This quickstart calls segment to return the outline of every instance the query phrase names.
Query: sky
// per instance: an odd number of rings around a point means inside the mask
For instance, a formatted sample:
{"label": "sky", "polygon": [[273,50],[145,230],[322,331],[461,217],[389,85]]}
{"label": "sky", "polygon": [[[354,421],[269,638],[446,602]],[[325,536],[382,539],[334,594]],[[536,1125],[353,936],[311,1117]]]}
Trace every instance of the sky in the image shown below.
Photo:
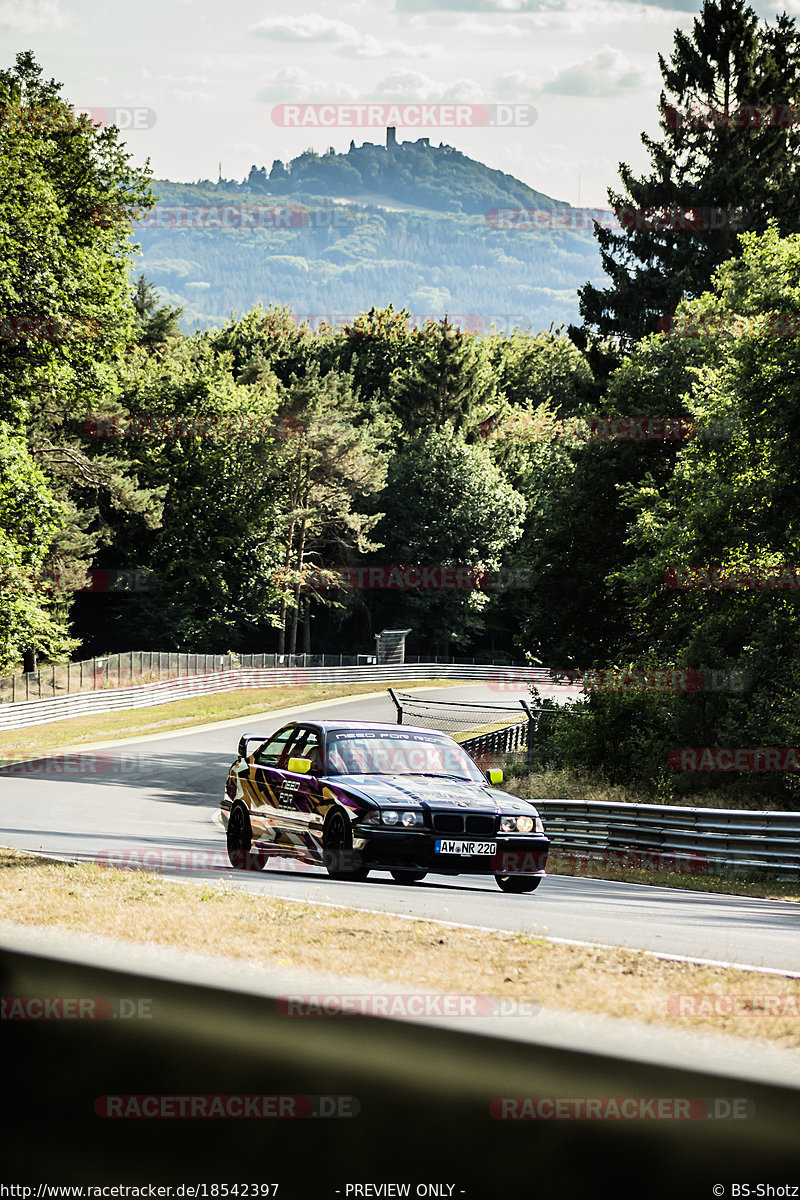
{"label": "sky", "polygon": [[[89,0],[0,0],[0,63],[7,69],[18,51],[32,49],[46,76],[64,84],[64,96],[77,107],[115,111],[136,165],[149,160],[154,177],[185,181],[224,177],[241,179],[251,167],[290,159],[307,149],[346,151],[350,142],[384,142],[385,128],[354,124],[370,115],[352,105],[405,103],[399,140],[427,136],[520,179],[553,198],[591,207],[607,207],[607,188],[617,188],[620,161],[641,173],[649,165],[640,134],[658,135],[659,53],[671,55],[676,29],[690,30],[701,5],[695,0],[663,0],[649,5],[622,0],[338,0],[138,0],[134,6]],[[502,105],[495,125],[475,125],[477,110],[467,106]],[[300,106],[290,117],[297,125],[280,124],[281,105]],[[776,9],[755,4],[757,15],[774,21]],[[786,0],[779,10],[800,14],[800,0]]]}

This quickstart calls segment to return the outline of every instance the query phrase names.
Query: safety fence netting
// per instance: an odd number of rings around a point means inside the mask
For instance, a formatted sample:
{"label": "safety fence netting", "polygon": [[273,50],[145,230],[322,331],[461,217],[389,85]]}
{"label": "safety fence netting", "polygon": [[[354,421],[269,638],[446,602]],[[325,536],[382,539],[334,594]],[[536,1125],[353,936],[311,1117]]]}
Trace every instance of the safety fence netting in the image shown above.
{"label": "safety fence netting", "polygon": [[455,738],[483,770],[500,766],[506,774],[517,774],[552,764],[559,727],[573,716],[569,707],[532,695],[530,700],[513,703],[488,700],[435,700],[389,690],[401,724],[440,730]]}

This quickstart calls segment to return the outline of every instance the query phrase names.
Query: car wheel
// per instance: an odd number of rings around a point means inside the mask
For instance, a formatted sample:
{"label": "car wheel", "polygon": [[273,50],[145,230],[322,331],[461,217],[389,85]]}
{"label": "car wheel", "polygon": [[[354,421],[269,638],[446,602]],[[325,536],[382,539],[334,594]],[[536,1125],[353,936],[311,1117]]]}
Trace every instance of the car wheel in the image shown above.
{"label": "car wheel", "polygon": [[341,811],[335,810],[327,820],[323,833],[323,861],[329,876],[335,879],[358,881],[366,879],[369,873],[368,869],[357,864],[359,857],[353,846],[352,833],[349,820]]}
{"label": "car wheel", "polygon": [[504,892],[517,894],[533,892],[539,885],[542,877],[538,876],[534,877],[521,875],[495,875],[496,881],[499,887]]}
{"label": "car wheel", "polygon": [[401,869],[399,870],[391,870],[390,873],[395,882],[402,884],[413,884],[419,882],[425,878],[428,872],[423,871],[416,871]]}
{"label": "car wheel", "polygon": [[247,870],[262,870],[266,864],[267,856],[257,850],[252,850],[252,830],[248,814],[241,804],[235,804],[230,811],[227,832],[227,851],[230,864],[236,869]]}

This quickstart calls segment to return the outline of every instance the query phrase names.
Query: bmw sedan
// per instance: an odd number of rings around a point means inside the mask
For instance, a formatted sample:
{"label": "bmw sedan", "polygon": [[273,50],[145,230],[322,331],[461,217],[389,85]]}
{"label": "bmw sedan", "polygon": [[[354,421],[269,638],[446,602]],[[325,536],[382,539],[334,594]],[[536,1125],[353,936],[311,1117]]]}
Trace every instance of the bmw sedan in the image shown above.
{"label": "bmw sedan", "polygon": [[228,775],[221,811],[231,865],[244,869],[261,869],[277,857],[323,866],[334,879],[365,880],[370,871],[388,871],[397,882],[416,884],[429,873],[442,875],[491,874],[504,892],[533,892],[544,875],[549,843],[534,803],[495,789],[503,774],[495,768],[485,775],[451,736],[434,730],[388,724],[335,721],[292,721],[270,736],[244,733]]}

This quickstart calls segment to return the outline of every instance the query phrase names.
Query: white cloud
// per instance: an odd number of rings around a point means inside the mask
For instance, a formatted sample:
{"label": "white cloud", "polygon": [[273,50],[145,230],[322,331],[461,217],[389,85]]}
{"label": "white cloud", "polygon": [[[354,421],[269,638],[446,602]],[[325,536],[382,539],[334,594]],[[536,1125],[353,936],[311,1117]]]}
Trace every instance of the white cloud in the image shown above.
{"label": "white cloud", "polygon": [[170,95],[182,102],[194,103],[201,102],[210,102],[215,98],[208,93],[196,90],[186,90],[175,88],[170,90]]}
{"label": "white cloud", "polygon": [[520,70],[496,76],[492,82],[492,95],[495,99],[504,101],[521,102],[530,100],[538,96],[541,91],[541,80],[527,74]]}
{"label": "white cloud", "polygon": [[486,37],[500,36],[514,38],[524,37],[531,31],[520,25],[482,21],[470,16],[459,21],[456,27],[460,32]]}
{"label": "white cloud", "polygon": [[486,99],[485,90],[474,80],[464,78],[444,83],[417,72],[407,72],[395,71],[381,79],[371,94],[375,98],[383,98],[400,101],[445,102],[477,102]]}
{"label": "white cloud", "polygon": [[363,35],[353,26],[342,21],[325,17],[317,13],[309,13],[296,16],[266,17],[251,29],[256,34],[278,41],[293,41],[311,43],[333,43],[338,46],[357,45],[363,40]]}
{"label": "white cloud", "polygon": [[288,67],[280,70],[266,77],[264,87],[259,91],[257,99],[264,102],[290,102],[296,100],[303,100],[311,103],[349,101],[356,99],[359,95],[359,89],[351,84],[326,81],[304,69],[299,67]]}
{"label": "white cloud", "polygon": [[172,84],[193,85],[209,85],[213,82],[208,75],[180,75],[151,73],[145,66],[142,72],[142,76],[145,80]]}
{"label": "white cloud", "polygon": [[389,57],[393,58],[432,58],[441,52],[436,46],[414,46],[398,41],[383,41],[371,34],[366,33],[343,21],[326,17],[314,12],[291,17],[267,17],[253,27],[252,32],[275,41],[291,41],[311,46],[319,44],[330,46],[340,53],[369,58]]}
{"label": "white cloud", "polygon": [[60,0],[5,0],[0,5],[0,27],[19,33],[39,33],[64,30],[70,22],[66,15],[60,11]]}
{"label": "white cloud", "polygon": [[[469,12],[507,16],[554,14],[567,10],[574,4],[574,0],[395,0],[395,11],[404,13]],[[619,6],[627,10],[629,20],[632,10],[656,9],[663,12],[696,13],[696,0],[650,0],[646,4],[639,0],[623,0]]]}
{"label": "white cloud", "polygon": [[562,70],[547,82],[542,89],[543,93],[576,96],[611,97],[642,89],[647,81],[647,75],[642,69],[634,65],[621,51],[605,46],[591,58]]}

